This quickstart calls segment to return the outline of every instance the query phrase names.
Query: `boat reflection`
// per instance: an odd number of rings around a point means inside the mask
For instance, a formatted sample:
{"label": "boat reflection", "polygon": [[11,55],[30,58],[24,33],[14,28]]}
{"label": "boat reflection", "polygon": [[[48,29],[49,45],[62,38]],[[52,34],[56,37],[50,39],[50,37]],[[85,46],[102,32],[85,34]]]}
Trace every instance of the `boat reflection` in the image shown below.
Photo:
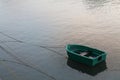
{"label": "boat reflection", "polygon": [[89,66],[76,62],[69,59],[67,61],[67,65],[74,69],[75,69],[83,73],[90,74],[88,75],[94,76],[101,72],[106,70],[107,69],[106,62],[105,61],[100,63],[93,67]]}

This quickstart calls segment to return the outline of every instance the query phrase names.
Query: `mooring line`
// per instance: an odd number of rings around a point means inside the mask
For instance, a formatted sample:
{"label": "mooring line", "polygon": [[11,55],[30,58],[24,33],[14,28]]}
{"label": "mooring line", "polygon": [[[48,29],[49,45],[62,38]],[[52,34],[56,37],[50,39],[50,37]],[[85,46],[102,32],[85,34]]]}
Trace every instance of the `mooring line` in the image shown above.
{"label": "mooring line", "polygon": [[0,43],[4,43],[15,42],[19,42],[17,41],[0,41]]}
{"label": "mooring line", "polygon": [[7,37],[19,42],[21,43],[23,42],[19,40],[8,35],[2,32],[0,32],[1,34]]}
{"label": "mooring line", "polygon": [[[3,50],[9,55],[15,58],[16,60],[29,67],[31,67],[33,69],[51,78],[51,79],[56,80],[54,77],[44,72],[43,71],[37,68],[34,67],[35,65],[32,66],[32,64],[31,63],[29,64],[21,60],[20,58],[11,53],[11,52],[5,49],[5,48],[0,45],[0,48]],[[11,48],[9,47],[9,48]],[[30,64],[31,64],[31,65]]]}

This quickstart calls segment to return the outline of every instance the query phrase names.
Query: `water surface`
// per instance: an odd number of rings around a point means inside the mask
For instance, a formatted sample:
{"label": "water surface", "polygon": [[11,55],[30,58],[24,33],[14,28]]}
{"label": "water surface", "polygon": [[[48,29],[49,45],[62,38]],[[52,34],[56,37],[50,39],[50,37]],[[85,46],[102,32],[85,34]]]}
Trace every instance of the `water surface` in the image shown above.
{"label": "water surface", "polygon": [[[118,0],[0,0],[0,33],[1,37],[0,39],[1,43],[0,44],[5,43],[11,47],[15,44],[16,45],[15,41],[16,42],[22,42],[34,45],[44,46],[51,47],[62,47],[62,48],[67,44],[73,44],[71,43],[87,45],[88,46],[98,48],[98,49],[106,51],[108,54],[107,62],[106,63],[108,67],[108,70],[115,70],[119,71],[120,69],[120,64],[119,60],[120,54],[120,24],[120,1]],[[10,44],[10,45],[6,43],[9,42],[14,42]],[[23,50],[18,50],[19,53]],[[58,50],[58,52],[60,51],[62,50]],[[66,55],[61,54],[64,56]],[[56,50],[58,49],[53,49]]]}

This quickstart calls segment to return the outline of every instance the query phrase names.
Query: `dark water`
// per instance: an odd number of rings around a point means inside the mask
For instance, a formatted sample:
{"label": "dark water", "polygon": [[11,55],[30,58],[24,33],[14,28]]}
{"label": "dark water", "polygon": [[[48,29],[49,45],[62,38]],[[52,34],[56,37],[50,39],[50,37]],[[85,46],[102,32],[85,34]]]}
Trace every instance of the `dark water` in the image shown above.
{"label": "dark water", "polygon": [[[42,46],[42,48],[53,51],[60,55],[65,56],[66,56],[64,49],[64,46],[71,43],[87,45],[91,47],[94,47],[105,51],[108,53],[108,57],[106,62],[107,68],[108,66],[108,71],[119,71],[118,72],[119,74],[120,66],[119,58],[120,56],[120,24],[120,1],[118,0],[0,0],[0,44],[8,50],[7,46],[8,46],[14,50],[11,50],[11,51],[14,55],[16,51],[18,53],[16,57],[22,56],[21,58],[25,60],[28,59],[29,62],[33,63],[38,65],[37,67],[40,68],[42,67],[40,65],[44,66],[43,72],[44,71],[47,73],[57,77],[58,80],[61,80],[64,75],[55,75],[55,74],[57,70],[53,70],[53,69],[50,64],[46,67],[45,68],[46,65],[44,61],[39,64],[36,63],[39,62],[39,56],[41,56],[37,54],[42,51],[33,47],[28,47],[28,45],[33,45]],[[65,69],[69,74],[65,75],[72,75],[74,71],[70,74],[69,72],[69,68],[67,69],[61,67],[65,66],[66,66],[66,63],[65,63],[58,64],[57,68],[60,69],[58,72],[62,72],[62,69]],[[30,79],[32,80],[35,79],[39,79],[39,78],[36,72],[36,75],[32,78]],[[18,69],[15,70],[17,71],[25,71],[21,67]],[[55,63],[51,58],[47,56],[47,58],[51,63],[52,61]],[[18,74],[23,76],[22,80],[26,79],[30,80],[27,76],[25,79],[21,72],[21,74]],[[79,79],[80,76],[76,73],[77,74],[73,76]],[[57,58],[59,63],[59,61],[65,62],[64,61],[66,60],[61,60],[61,58]],[[45,76],[43,74],[45,73],[41,74],[42,78],[46,80]],[[26,44],[21,44],[23,43],[28,43],[27,47],[22,47]],[[44,60],[47,54],[45,54],[43,59],[40,57],[41,60]],[[85,76],[86,78],[85,74],[82,78],[82,79],[86,79]],[[67,80],[69,79],[73,80],[70,76],[70,78],[66,77]],[[105,71],[104,75],[108,76],[106,72]],[[47,51],[46,51],[42,53],[47,53]],[[47,67],[50,67],[51,70],[47,70],[50,69]],[[114,74],[119,75],[115,72],[114,73]],[[103,77],[102,73],[100,76]],[[65,64],[62,66],[60,64]],[[4,57],[7,58],[12,58],[8,57]],[[10,74],[6,74],[4,75],[8,75]],[[7,78],[4,80],[8,80]],[[1,49],[4,51],[6,50]],[[26,72],[23,73],[27,73],[27,70]],[[110,74],[111,76],[113,73]],[[86,77],[90,78],[89,76]],[[107,76],[106,79],[108,79]],[[115,78],[118,79],[118,77]],[[12,77],[11,80],[13,80]],[[29,57],[32,56],[34,57]],[[55,58],[56,59],[57,55]],[[30,71],[29,69],[28,72]]]}

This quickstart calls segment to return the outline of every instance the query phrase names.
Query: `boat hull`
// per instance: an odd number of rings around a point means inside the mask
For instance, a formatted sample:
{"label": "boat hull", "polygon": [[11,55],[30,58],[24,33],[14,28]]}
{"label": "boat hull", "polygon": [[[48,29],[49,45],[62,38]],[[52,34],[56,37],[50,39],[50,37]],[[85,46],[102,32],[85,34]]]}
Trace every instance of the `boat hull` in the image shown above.
{"label": "boat hull", "polygon": [[[67,54],[69,59],[82,63],[90,66],[94,66],[101,62],[106,60],[106,53],[97,49],[91,48],[86,46],[78,45],[67,45],[66,48]],[[92,52],[92,55],[98,55],[93,58],[88,57],[86,56],[82,56],[75,51],[83,51],[81,52],[90,51]]]}

